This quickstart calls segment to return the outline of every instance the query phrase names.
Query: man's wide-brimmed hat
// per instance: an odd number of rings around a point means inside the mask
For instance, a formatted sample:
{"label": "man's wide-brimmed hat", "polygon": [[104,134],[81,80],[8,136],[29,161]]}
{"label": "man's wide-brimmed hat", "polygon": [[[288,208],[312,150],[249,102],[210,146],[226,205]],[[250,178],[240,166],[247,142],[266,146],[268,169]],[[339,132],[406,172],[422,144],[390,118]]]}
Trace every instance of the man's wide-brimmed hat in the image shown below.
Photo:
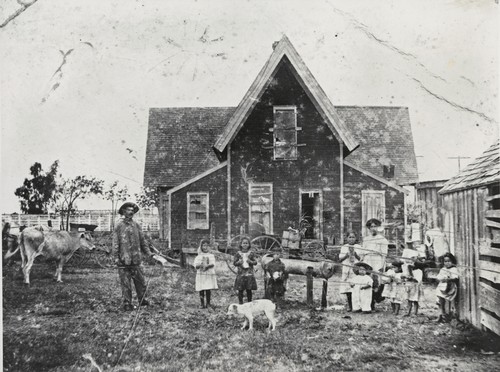
{"label": "man's wide-brimmed hat", "polygon": [[118,212],[121,216],[122,215],[124,214],[124,210],[129,207],[132,207],[134,211],[134,214],[138,212],[139,211],[139,207],[135,203],[131,202],[126,202],[119,208]]}

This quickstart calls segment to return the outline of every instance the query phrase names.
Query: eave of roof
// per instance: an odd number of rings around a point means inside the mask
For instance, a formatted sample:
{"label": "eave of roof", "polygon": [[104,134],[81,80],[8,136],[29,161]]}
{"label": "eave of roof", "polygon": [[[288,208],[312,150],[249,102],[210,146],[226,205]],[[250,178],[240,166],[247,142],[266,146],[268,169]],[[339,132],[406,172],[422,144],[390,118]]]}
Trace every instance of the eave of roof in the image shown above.
{"label": "eave of roof", "polygon": [[439,194],[443,194],[465,190],[466,189],[475,188],[488,185],[496,182],[500,182],[500,139],[497,139],[482,155],[477,158],[458,174],[447,182],[439,192]]}
{"label": "eave of roof", "polygon": [[353,151],[359,144],[349,129],[338,115],[335,108],[302,59],[287,37],[284,35],[275,48],[270,57],[254,81],[238,106],[219,137],[215,143],[214,148],[222,152],[233,139],[241,128],[265,90],[274,75],[281,60],[286,56],[292,65],[292,69],[297,79],[332,131],[338,138],[345,145],[349,151]]}

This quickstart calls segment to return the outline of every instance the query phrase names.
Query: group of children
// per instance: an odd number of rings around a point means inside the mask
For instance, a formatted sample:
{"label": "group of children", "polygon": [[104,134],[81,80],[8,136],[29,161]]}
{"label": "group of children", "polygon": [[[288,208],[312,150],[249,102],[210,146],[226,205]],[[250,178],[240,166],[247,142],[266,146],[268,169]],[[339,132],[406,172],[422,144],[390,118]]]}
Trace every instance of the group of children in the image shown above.
{"label": "group of children", "polygon": [[[363,249],[357,242],[357,235],[351,231],[346,236],[347,244],[341,247],[339,261],[342,265],[340,292],[346,295],[348,310],[354,312],[371,313],[374,308],[373,294],[376,286],[384,285],[382,296],[390,301],[392,310],[395,315],[399,314],[402,302],[407,301],[408,305],[408,311],[405,316],[410,316],[413,309],[416,316],[418,314],[420,298],[423,294],[422,285],[424,265],[416,258],[396,260],[389,264],[385,272],[373,273],[371,266],[362,261],[364,254]],[[245,293],[248,302],[252,302],[252,291],[257,289],[257,284],[254,272],[254,267],[257,263],[257,257],[250,249],[251,243],[249,238],[243,237],[240,242],[239,250],[235,255],[233,264],[238,269],[234,287],[238,294],[239,303],[243,305]],[[202,240],[198,250],[198,255],[193,262],[197,271],[195,288],[199,293],[202,308],[211,307],[211,289],[218,289],[215,267],[215,256],[209,252],[210,244],[208,240]],[[453,301],[457,293],[458,272],[455,266],[457,262],[451,253],[443,255],[443,267],[437,276],[438,284],[436,292],[441,312],[439,322],[449,321],[449,316],[446,312],[446,303]],[[285,290],[285,266],[276,254],[265,268],[267,285],[271,299],[275,301],[283,295]]]}
{"label": "group of children", "polygon": [[[245,293],[248,302],[252,302],[252,291],[257,289],[257,284],[254,272],[254,266],[257,265],[257,259],[254,253],[250,251],[251,242],[249,238],[244,237],[240,240],[239,249],[234,258],[234,264],[237,268],[237,275],[234,286],[238,293],[239,304],[243,304]],[[198,254],[194,261],[194,266],[197,270],[195,284],[195,290],[199,292],[201,305],[201,308],[212,307],[211,302],[211,290],[218,289],[217,280],[215,270],[215,256],[209,252],[210,245],[209,241],[204,239],[200,243],[198,250]]]}
{"label": "group of children", "polygon": [[[355,233],[351,231],[347,234],[347,244],[341,247],[339,260],[342,264],[342,272],[340,292],[346,295],[348,311],[367,313],[371,313],[374,309],[373,292],[378,284],[375,278],[384,286],[382,296],[390,301],[393,314],[398,315],[402,302],[407,301],[408,305],[408,311],[404,316],[410,316],[413,309],[416,316],[418,314],[420,298],[424,295],[422,287],[424,264],[415,257],[393,261],[387,265],[387,270],[383,273],[374,273],[371,267],[362,261],[363,253],[362,247],[356,243],[357,237]],[[443,257],[443,267],[436,278],[438,282],[436,293],[441,312],[438,322],[445,322],[449,320],[449,315],[446,311],[446,304],[454,300],[457,293],[458,274],[455,257],[450,253],[446,253]]]}

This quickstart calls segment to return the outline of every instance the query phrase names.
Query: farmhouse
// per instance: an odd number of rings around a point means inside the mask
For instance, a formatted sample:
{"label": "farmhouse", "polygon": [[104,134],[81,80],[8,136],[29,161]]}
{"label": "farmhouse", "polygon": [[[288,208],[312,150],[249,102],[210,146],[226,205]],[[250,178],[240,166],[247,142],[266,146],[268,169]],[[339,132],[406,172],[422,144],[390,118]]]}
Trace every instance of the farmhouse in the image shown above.
{"label": "farmhouse", "polygon": [[387,238],[394,240],[399,230],[404,228],[406,190],[401,186],[417,182],[417,170],[408,107],[380,107],[334,106],[285,35],[273,48],[271,55],[237,107],[198,107],[150,108],[144,186],[154,187],[159,191],[161,232],[172,248],[193,245],[203,237],[227,240],[243,232],[258,230],[262,233],[279,235],[289,227],[299,227],[300,221],[306,219],[310,222],[305,238],[327,240],[331,244],[338,244],[347,229],[353,229],[359,234],[365,234],[364,221],[373,217],[381,219],[386,227]]}

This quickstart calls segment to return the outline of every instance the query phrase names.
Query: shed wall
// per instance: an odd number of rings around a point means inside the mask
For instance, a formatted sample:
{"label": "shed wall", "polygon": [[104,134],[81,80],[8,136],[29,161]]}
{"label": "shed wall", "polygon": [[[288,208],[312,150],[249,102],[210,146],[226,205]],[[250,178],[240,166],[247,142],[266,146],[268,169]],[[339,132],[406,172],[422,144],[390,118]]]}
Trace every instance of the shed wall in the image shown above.
{"label": "shed wall", "polygon": [[448,233],[452,253],[456,256],[460,276],[457,309],[460,318],[469,322],[477,327],[483,326],[500,335],[500,207],[498,203],[500,196],[499,187],[495,186],[467,189],[443,195],[444,219],[443,230]]}

